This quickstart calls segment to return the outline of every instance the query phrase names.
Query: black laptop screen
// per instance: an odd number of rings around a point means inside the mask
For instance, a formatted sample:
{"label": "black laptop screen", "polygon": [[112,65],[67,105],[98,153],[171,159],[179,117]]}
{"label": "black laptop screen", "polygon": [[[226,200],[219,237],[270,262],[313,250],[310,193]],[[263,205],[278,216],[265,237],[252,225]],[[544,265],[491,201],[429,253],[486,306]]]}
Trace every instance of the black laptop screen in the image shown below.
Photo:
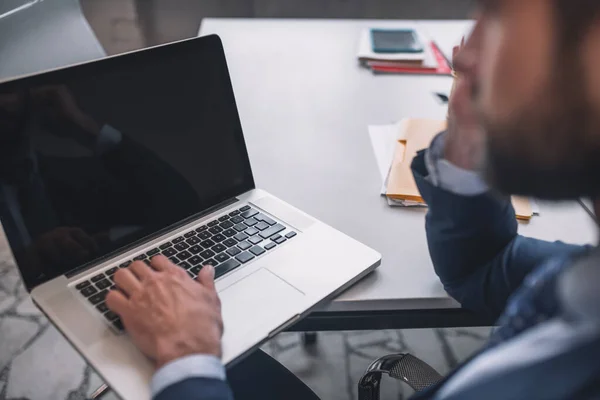
{"label": "black laptop screen", "polygon": [[178,43],[0,84],[0,215],[3,227],[28,288],[122,250],[254,187],[253,180],[228,72],[220,40],[214,36]]}

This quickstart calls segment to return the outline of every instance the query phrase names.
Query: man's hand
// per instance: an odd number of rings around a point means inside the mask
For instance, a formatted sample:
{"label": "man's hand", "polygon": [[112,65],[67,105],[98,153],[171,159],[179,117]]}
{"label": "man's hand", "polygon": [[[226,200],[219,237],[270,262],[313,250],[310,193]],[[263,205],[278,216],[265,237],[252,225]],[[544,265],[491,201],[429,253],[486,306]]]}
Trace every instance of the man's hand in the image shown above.
{"label": "man's hand", "polygon": [[448,133],[445,146],[444,158],[458,167],[469,170],[475,170],[479,168],[483,160],[484,142],[484,133],[475,111],[473,102],[474,78],[471,73],[476,67],[470,59],[468,54],[460,54],[464,47],[464,38],[460,46],[454,47],[453,56],[453,64],[465,72],[459,74],[456,78],[449,102]]}
{"label": "man's hand", "polygon": [[141,262],[134,262],[129,268],[119,270],[115,275],[115,282],[119,290],[114,290],[109,293],[106,300],[108,307],[120,316],[127,331],[138,348],[155,362],[157,369],[170,362],[185,356],[196,354],[203,354],[221,357],[221,339],[223,332],[220,301],[214,283],[214,268],[208,265],[202,269],[196,281],[190,278],[186,271],[175,265],[163,256],[157,256],[152,259],[152,268]]}

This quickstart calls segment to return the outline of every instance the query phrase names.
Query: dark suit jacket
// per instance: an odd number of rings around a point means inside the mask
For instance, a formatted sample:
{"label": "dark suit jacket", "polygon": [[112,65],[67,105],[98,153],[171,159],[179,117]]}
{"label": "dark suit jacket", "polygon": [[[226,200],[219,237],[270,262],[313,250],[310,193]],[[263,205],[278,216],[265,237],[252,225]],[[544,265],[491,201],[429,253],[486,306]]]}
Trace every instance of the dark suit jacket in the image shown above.
{"label": "dark suit jacket", "polygon": [[[548,289],[537,294],[523,288],[515,303],[517,310],[521,304],[544,308],[535,310],[551,315],[559,312],[553,290],[558,267],[569,265],[573,258],[587,252],[591,249],[557,242],[553,243],[528,238],[518,235],[515,213],[508,197],[490,193],[472,197],[459,196],[434,186],[427,180],[428,174],[424,160],[424,151],[413,160],[413,171],[418,186],[429,207],[426,222],[428,244],[435,270],[446,290],[466,308],[486,316],[496,318],[500,317],[511,296],[518,292],[526,276],[536,272],[546,280]],[[552,363],[528,366],[526,370],[505,371],[502,375],[485,382],[474,382],[468,393],[464,393],[461,399],[480,399],[491,393],[506,393],[509,398],[585,398],[600,395],[600,374],[600,338],[590,343],[558,354]],[[178,399],[230,399],[231,395],[225,384],[206,380],[197,379],[182,382],[167,389],[155,400]],[[416,395],[418,399],[433,399],[438,390],[455,373],[451,373],[442,383]],[[512,330],[500,340],[509,340],[538,322],[532,322],[520,332]],[[536,392],[532,393],[527,383],[547,380],[544,385],[536,384]],[[503,318],[498,323],[510,325],[510,318]],[[517,397],[510,397],[511,389],[517,390]],[[556,380],[549,379],[553,375],[557,376]],[[552,268],[544,268],[549,262]]]}

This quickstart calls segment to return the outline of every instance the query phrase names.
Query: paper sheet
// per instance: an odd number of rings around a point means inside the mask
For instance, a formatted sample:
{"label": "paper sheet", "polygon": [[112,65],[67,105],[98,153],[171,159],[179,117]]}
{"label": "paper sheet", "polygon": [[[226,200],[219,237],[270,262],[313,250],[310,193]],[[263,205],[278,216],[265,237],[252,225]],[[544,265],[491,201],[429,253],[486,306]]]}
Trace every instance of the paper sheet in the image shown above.
{"label": "paper sheet", "polygon": [[[398,140],[406,139],[401,137],[401,130],[399,129],[400,121],[399,123],[387,125],[374,125],[368,127],[368,131],[382,181],[382,186],[380,192],[381,196],[385,196],[387,189],[387,182],[395,151],[395,147]],[[399,201],[387,198],[389,206],[408,207],[426,207],[421,203],[406,201]],[[534,200],[530,200],[534,215],[540,215],[540,211],[539,204]]]}

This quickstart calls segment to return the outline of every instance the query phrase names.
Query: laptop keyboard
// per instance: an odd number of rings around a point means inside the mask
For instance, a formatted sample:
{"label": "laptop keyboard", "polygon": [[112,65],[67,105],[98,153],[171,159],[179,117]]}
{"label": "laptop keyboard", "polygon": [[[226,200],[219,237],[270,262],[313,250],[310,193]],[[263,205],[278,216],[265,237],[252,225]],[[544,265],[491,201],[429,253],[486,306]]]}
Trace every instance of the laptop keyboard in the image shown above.
{"label": "laptop keyboard", "polygon": [[148,251],[79,283],[74,286],[104,317],[116,330],[123,331],[123,326],[118,316],[107,308],[105,300],[109,290],[114,289],[114,274],[121,268],[126,268],[134,261],[142,261],[149,265],[152,257],[161,254],[170,259],[173,263],[186,270],[191,279],[196,277],[204,265],[211,265],[215,267],[215,278],[219,278],[275,248],[296,236],[296,233],[250,206],[244,206],[183,234]]}

